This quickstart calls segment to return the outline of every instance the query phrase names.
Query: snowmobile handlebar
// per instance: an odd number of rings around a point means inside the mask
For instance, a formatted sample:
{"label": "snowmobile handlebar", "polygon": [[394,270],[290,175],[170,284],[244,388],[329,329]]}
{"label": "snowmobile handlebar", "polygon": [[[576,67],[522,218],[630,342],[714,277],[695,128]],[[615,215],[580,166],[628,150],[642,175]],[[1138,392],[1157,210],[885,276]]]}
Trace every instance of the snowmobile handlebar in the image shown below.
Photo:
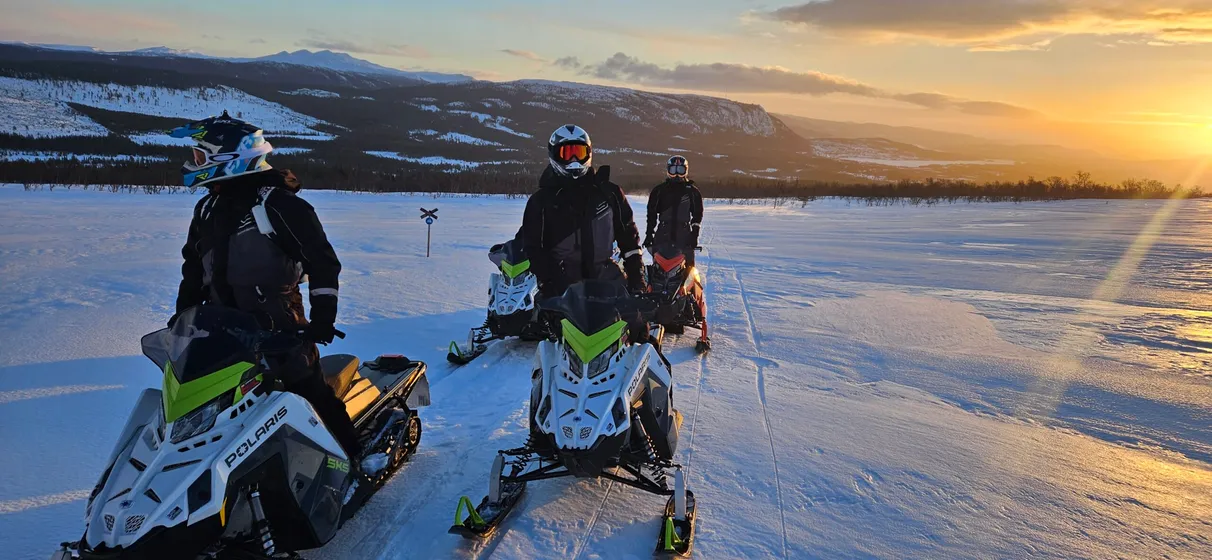
{"label": "snowmobile handlebar", "polygon": [[[257,351],[269,354],[279,354],[291,352],[307,342],[308,338],[302,328],[293,330],[273,331],[264,331],[256,346]],[[334,328],[334,335],[340,339],[345,339],[347,334],[342,331]]]}

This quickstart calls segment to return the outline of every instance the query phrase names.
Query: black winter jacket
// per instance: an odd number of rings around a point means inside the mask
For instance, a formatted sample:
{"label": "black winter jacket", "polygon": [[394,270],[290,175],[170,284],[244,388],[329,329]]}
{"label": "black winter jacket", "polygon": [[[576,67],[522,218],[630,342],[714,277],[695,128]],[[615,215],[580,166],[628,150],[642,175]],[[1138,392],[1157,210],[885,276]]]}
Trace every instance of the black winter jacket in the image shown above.
{"label": "black winter jacket", "polygon": [[647,221],[646,240],[650,240],[655,244],[670,243],[678,247],[693,247],[696,243],[703,216],[703,203],[701,193],[692,181],[681,179],[669,179],[655,187],[651,192],[647,207]]}
{"label": "black winter jacket", "polygon": [[[177,305],[178,313],[201,303],[220,303],[255,314],[264,328],[283,330],[306,324],[299,286],[305,273],[309,279],[312,321],[333,324],[336,318],[340,263],[311,205],[296,195],[302,184],[288,171],[270,170],[215,183],[195,208],[186,243],[182,250],[184,261]],[[252,209],[263,199],[266,215],[274,232],[269,235],[261,234]]]}
{"label": "black winter jacket", "polygon": [[619,278],[618,266],[612,261],[615,242],[629,267],[628,274],[643,274],[639,236],[630,204],[619,186],[609,181],[609,167],[592,169],[583,177],[575,179],[558,175],[549,166],[540,179],[540,188],[528,201],[524,214],[521,235],[534,272],[547,293],[557,293],[568,286],[585,279],[602,279]]}

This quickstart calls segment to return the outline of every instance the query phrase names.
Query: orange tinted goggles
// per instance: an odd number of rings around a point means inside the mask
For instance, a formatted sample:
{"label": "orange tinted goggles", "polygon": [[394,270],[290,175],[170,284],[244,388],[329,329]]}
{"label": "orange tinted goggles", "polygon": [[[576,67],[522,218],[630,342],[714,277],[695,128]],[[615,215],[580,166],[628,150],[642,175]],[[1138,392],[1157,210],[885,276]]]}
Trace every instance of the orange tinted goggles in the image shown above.
{"label": "orange tinted goggles", "polygon": [[558,147],[557,154],[560,160],[568,162],[576,161],[582,163],[588,159],[590,155],[590,150],[589,146],[581,144],[566,144]]}

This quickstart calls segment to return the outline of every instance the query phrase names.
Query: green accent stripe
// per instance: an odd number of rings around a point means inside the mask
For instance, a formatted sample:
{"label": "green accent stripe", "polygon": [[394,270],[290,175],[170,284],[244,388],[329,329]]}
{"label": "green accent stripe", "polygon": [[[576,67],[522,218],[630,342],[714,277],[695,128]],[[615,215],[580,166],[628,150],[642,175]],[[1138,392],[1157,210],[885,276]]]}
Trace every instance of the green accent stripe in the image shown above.
{"label": "green accent stripe", "polygon": [[503,273],[510,278],[516,278],[530,269],[530,261],[527,260],[517,264],[512,264],[506,261],[502,261],[500,267]]}
{"label": "green accent stripe", "polygon": [[[476,510],[471,501],[466,495],[460,498],[455,514],[454,526],[462,525],[469,528],[475,530],[485,527],[486,523]],[[466,519],[462,519],[462,512],[465,510],[469,513]]]}
{"label": "green accent stripe", "polygon": [[587,364],[621,338],[627,326],[626,322],[621,320],[606,328],[591,335],[587,335],[578,330],[568,319],[561,320],[564,342],[574,350],[583,363]]}
{"label": "green accent stripe", "polygon": [[166,365],[164,374],[163,393],[162,392],[165,421],[172,422],[191,412],[199,407],[231,390],[239,388],[242,376],[255,365],[247,362],[240,362],[233,365],[193,381],[182,384],[177,381],[170,363]]}

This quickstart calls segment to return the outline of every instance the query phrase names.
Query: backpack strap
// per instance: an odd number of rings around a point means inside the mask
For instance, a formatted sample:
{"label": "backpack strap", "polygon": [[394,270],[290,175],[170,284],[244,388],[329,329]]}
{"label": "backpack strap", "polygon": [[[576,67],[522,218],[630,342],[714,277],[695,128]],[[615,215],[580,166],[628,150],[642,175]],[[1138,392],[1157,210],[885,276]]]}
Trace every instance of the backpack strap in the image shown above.
{"label": "backpack strap", "polygon": [[271,222],[268,216],[265,204],[269,196],[276,187],[262,187],[259,191],[256,205],[253,206],[251,211],[259,232],[264,235],[273,239],[275,231]]}

